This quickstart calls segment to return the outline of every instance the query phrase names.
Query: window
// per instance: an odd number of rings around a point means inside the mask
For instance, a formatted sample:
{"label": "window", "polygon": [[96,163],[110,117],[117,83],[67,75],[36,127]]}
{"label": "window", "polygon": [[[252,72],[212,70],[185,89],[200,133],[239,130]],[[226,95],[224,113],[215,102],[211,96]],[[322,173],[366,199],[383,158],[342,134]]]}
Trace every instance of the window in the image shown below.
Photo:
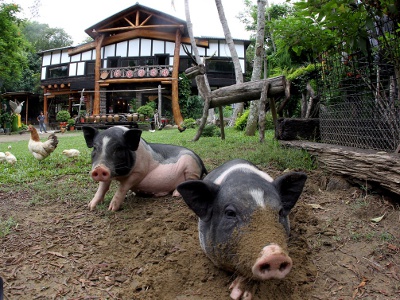
{"label": "window", "polygon": [[86,75],[94,75],[95,73],[95,62],[93,61],[89,61],[91,62],[87,62],[86,65]]}
{"label": "window", "polygon": [[50,66],[48,69],[47,79],[51,78],[68,77],[68,65],[61,65],[59,66]]}
{"label": "window", "polygon": [[121,63],[121,67],[132,67],[137,66],[139,65],[139,61],[138,59],[128,58],[126,59],[122,59]]}
{"label": "window", "polygon": [[207,71],[210,72],[229,73],[235,72],[234,71],[233,61],[224,60],[208,60],[206,61]]}

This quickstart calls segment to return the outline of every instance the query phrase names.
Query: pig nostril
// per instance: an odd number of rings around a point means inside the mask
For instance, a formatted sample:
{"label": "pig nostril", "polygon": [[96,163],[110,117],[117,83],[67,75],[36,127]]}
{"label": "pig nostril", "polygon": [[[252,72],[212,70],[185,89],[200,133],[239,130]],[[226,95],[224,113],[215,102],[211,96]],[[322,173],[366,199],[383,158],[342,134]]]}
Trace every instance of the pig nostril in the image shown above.
{"label": "pig nostril", "polygon": [[289,263],[287,262],[283,262],[285,263],[281,263],[279,268],[279,272],[280,270],[281,272],[285,270],[286,270],[289,265]]}
{"label": "pig nostril", "polygon": [[263,272],[269,272],[271,268],[270,264],[263,264],[260,266],[260,270]]}

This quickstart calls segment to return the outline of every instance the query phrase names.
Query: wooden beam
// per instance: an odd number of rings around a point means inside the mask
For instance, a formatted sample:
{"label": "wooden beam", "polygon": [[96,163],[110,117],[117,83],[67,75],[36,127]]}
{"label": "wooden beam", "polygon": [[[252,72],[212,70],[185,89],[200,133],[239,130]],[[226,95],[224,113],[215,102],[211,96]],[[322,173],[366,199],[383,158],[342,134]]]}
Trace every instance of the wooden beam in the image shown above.
{"label": "wooden beam", "polygon": [[100,92],[100,86],[99,82],[100,78],[101,58],[101,49],[104,38],[104,34],[100,34],[102,35],[97,36],[95,41],[96,43],[96,50],[95,71],[95,79],[94,77],[95,82],[94,89],[95,89],[93,105],[93,114],[96,115],[100,114],[100,95],[99,90]]}
{"label": "wooden beam", "polygon": [[270,78],[264,80],[252,81],[220,88],[211,92],[210,108],[213,108],[230,104],[260,99],[262,90],[265,84],[268,83],[269,84],[268,93],[267,97],[275,97],[280,95],[284,95],[285,91],[286,80],[284,76],[280,76],[276,77]]}
{"label": "wooden beam", "polygon": [[179,93],[178,89],[179,69],[179,61],[181,41],[181,34],[180,30],[176,30],[175,46],[174,53],[173,64],[172,79],[173,77],[172,86],[172,103],[171,105],[175,123],[178,125],[178,129],[179,131],[183,131],[184,130],[183,123],[183,117],[182,117],[179,105]]}
{"label": "wooden beam", "polygon": [[149,19],[154,15],[150,14],[139,26],[142,26],[147,23]]}

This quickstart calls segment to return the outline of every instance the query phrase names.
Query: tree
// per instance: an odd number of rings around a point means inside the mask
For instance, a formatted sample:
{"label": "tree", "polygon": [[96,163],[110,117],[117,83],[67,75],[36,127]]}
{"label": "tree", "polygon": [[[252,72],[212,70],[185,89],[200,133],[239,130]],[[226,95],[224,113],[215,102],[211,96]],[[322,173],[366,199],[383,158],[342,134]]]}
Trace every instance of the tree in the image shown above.
{"label": "tree", "polygon": [[[265,8],[268,4],[267,0],[258,0],[257,3],[258,10],[257,19],[257,30],[255,48],[253,63],[253,70],[252,74],[251,81],[260,80],[261,78],[264,57],[265,49],[264,51],[265,21]],[[258,122],[258,115],[260,103],[260,100],[253,100],[250,104],[250,110],[248,118],[246,127],[245,134],[249,136],[253,136],[256,130]]]}
{"label": "tree", "polygon": [[44,24],[33,21],[34,22],[27,21],[24,25],[23,32],[28,41],[33,45],[34,49],[38,52],[46,50],[70,46],[73,44],[72,37],[66,33],[64,29],[60,28],[51,28],[48,24]]}
{"label": "tree", "polygon": [[21,10],[18,6],[14,4],[0,3],[0,26],[1,30],[0,39],[0,88],[7,91],[13,90],[13,83],[17,79],[21,78],[24,69],[27,64],[26,50],[29,46],[23,35],[21,33],[21,27],[20,29],[21,20],[16,17],[16,14]]}
{"label": "tree", "polygon": [[41,63],[41,59],[37,52],[44,50],[58,48],[69,46],[72,44],[72,39],[63,29],[57,28],[52,28],[47,25],[36,22],[25,21],[21,24],[22,32],[28,42],[31,46],[26,49],[27,64],[22,76],[19,80],[17,78],[12,86],[15,91],[27,91],[36,93],[40,93],[40,83]]}
{"label": "tree", "polygon": [[[225,15],[223,7],[221,0],[215,0],[216,5],[218,12],[219,17],[224,33],[227,44],[230,51],[232,60],[234,67],[236,80],[236,84],[243,83],[243,75],[238,56],[236,50],[228,24]],[[239,113],[243,112],[244,107],[244,103],[237,103],[234,111],[229,125],[233,125]]]}

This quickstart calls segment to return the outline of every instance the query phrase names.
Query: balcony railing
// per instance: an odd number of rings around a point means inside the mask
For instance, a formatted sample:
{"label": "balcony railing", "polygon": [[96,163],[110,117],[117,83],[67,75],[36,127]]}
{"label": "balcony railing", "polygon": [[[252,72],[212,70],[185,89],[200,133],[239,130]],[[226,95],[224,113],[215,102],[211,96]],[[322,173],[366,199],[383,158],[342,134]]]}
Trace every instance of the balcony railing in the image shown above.
{"label": "balcony railing", "polygon": [[145,66],[128,67],[104,68],[100,69],[100,78],[104,80],[107,79],[118,79],[122,78],[126,79],[139,78],[149,78],[170,77],[174,66],[168,65],[143,65]]}

